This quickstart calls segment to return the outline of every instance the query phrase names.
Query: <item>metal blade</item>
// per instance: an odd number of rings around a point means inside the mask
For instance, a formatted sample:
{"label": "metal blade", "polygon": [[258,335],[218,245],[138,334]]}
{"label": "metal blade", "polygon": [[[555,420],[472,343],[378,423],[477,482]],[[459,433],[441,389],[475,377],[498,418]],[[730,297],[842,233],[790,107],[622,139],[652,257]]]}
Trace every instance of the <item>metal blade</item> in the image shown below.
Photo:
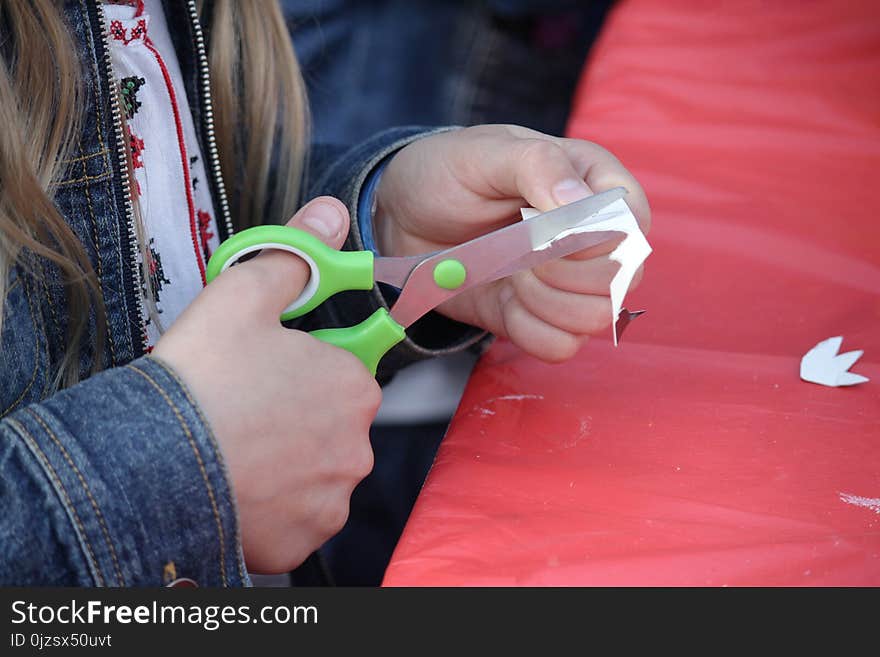
{"label": "metal blade", "polygon": [[[501,230],[509,230],[518,228],[523,224],[527,226],[532,241],[530,250],[541,247],[552,240],[563,231],[582,225],[587,225],[612,218],[598,214],[605,208],[625,196],[629,192],[623,187],[617,187],[536,216],[529,219]],[[489,238],[502,231],[497,231],[484,237]]]}
{"label": "metal blade", "polygon": [[[457,246],[426,257],[412,272],[390,314],[398,323],[406,327],[444,301],[466,290],[555,258],[562,257],[620,235],[615,231],[575,234],[552,243],[557,235],[572,228],[606,220],[615,215],[601,212],[604,208],[623,197],[627,192],[625,188],[618,187],[506,227]],[[449,259],[458,260],[466,266],[467,274],[465,282],[454,290],[443,289],[434,282],[433,273],[438,262]]]}
{"label": "metal blade", "polygon": [[425,255],[415,255],[417,256],[393,257],[384,257],[380,256],[374,258],[374,280],[387,283],[399,288],[404,286],[412,271],[417,266],[425,259]]}
{"label": "metal blade", "polygon": [[[519,271],[530,269],[550,260],[558,259],[597,245],[605,243],[616,238],[620,239],[626,235],[621,231],[601,231],[593,232],[576,233],[551,242],[546,248],[530,252],[524,256],[511,262],[483,281],[488,282],[509,276]],[[611,218],[615,215],[603,214],[604,219]]]}

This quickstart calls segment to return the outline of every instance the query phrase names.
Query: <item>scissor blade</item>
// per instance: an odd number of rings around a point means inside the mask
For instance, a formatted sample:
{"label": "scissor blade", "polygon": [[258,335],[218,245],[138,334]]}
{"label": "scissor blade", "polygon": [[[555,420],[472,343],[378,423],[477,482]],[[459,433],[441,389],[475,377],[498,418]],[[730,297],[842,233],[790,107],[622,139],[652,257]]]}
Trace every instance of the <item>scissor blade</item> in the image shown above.
{"label": "scissor blade", "polygon": [[[606,220],[613,217],[615,213],[601,213],[604,208],[623,197],[627,192],[625,188],[618,187],[506,227],[444,251],[429,256],[413,270],[391,314],[398,323],[407,327],[437,305],[469,288],[486,283],[553,258],[561,257],[620,235],[616,232],[577,233],[554,242],[554,238],[566,230]],[[443,289],[434,282],[433,272],[437,263],[449,259],[457,260],[465,265],[467,273],[464,284],[452,290]]]}
{"label": "scissor blade", "polygon": [[[621,231],[599,231],[595,232],[581,232],[572,234],[550,242],[545,248],[532,251],[506,265],[486,278],[484,283],[506,277],[523,270],[530,269],[550,260],[558,259],[617,238],[622,238],[626,235]],[[616,215],[609,213],[603,213],[600,217],[608,220]]]}
{"label": "scissor blade", "polygon": [[[514,230],[525,225],[531,238],[531,247],[529,251],[542,247],[555,238],[562,232],[578,226],[592,224],[612,217],[598,214],[605,208],[626,195],[628,191],[623,187],[617,187],[561,207],[508,227],[502,230]],[[484,237],[489,238],[502,231],[498,231]]]}

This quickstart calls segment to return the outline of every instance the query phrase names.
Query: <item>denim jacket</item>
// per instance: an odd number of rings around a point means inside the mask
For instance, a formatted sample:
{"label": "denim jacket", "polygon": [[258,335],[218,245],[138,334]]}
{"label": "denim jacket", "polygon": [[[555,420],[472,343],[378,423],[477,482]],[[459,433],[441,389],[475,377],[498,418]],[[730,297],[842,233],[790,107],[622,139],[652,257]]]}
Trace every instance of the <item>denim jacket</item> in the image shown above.
{"label": "denim jacket", "polygon": [[[233,586],[249,584],[241,548],[234,497],[219,448],[200,409],[179,377],[163,363],[143,353],[135,238],[131,222],[119,111],[115,101],[104,27],[97,0],[65,0],[64,13],[79,47],[76,53],[82,67],[84,123],[55,194],[56,205],[82,243],[98,275],[108,322],[103,372],[89,376],[95,356],[91,347],[84,348],[79,366],[83,381],[62,391],[54,390],[53,381],[63,357],[66,310],[60,275],[54,267],[26,252],[9,273],[0,347],[0,585],[161,585],[177,578],[189,578],[204,586]],[[391,154],[427,132],[423,128],[403,128],[387,131],[352,149],[315,149],[307,197],[330,193],[347,203],[356,227],[361,188],[370,172]],[[192,0],[164,0],[172,32],[203,154],[212,155],[209,170],[218,172],[204,75],[207,68],[204,46],[211,36],[202,32]],[[384,359],[382,377],[412,361],[467,347],[480,339],[480,332],[432,315],[410,329],[410,337]],[[340,294],[301,323],[300,329],[355,324],[387,301],[376,291]],[[220,211],[226,199],[218,173],[209,181]],[[363,249],[360,233],[353,228],[344,248]],[[221,237],[228,237],[230,228],[220,219]],[[96,322],[90,318],[90,346]]]}

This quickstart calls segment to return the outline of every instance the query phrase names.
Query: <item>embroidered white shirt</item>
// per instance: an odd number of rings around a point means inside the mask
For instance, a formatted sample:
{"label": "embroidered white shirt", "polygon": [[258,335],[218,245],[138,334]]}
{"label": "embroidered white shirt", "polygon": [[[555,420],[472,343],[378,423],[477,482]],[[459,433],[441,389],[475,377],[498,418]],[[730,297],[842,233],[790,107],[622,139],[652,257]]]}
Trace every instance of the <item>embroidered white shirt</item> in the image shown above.
{"label": "embroidered white shirt", "polygon": [[[144,228],[144,252],[148,253],[149,286],[141,280],[146,348],[151,349],[162,334],[204,287],[206,262],[219,243],[213,203],[202,157],[179,66],[160,0],[144,0],[133,5],[104,4],[103,8],[109,28],[111,61],[122,91],[121,104],[126,135],[131,149],[134,178],[132,191]],[[155,312],[151,315],[148,305],[155,300]]]}

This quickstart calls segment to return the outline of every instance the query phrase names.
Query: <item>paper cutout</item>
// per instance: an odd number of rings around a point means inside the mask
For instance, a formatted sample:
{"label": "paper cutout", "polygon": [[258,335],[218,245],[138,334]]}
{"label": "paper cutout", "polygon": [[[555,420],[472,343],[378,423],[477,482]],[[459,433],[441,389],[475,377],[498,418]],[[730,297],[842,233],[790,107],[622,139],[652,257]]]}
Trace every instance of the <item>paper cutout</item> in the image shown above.
{"label": "paper cutout", "polygon": [[[610,296],[612,303],[612,321],[614,344],[618,346],[619,336],[617,326],[626,293],[637,270],[652,251],[633,214],[623,199],[620,199],[602,209],[602,214],[612,214],[613,218],[595,223],[575,227],[562,232],[541,248],[546,248],[555,241],[570,235],[582,232],[619,231],[626,234],[625,238],[608,257],[620,264],[620,268],[612,280],[610,286]],[[522,208],[520,212],[524,221],[541,213],[537,209],[531,208]]]}
{"label": "paper cutout", "polygon": [[842,336],[836,336],[820,342],[803,356],[800,367],[800,376],[803,380],[831,387],[849,386],[870,381],[867,377],[849,372],[849,368],[864,354],[862,350],[852,351],[837,355],[843,340]]}

